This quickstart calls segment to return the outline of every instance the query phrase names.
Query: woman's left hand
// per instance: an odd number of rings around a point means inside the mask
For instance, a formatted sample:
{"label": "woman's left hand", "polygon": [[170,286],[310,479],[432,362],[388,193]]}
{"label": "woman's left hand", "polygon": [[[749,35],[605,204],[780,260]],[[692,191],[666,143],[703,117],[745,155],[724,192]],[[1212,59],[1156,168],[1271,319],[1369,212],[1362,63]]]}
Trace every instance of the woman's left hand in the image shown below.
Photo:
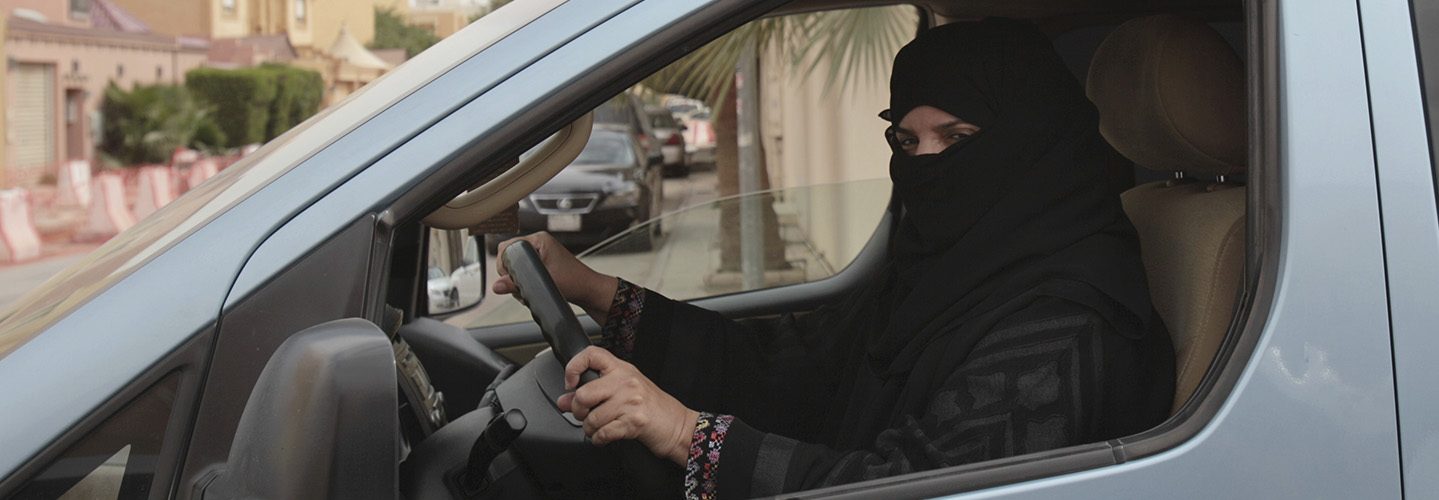
{"label": "woman's left hand", "polygon": [[560,410],[572,412],[576,419],[583,421],[583,430],[595,445],[602,445],[622,439],[633,439],[639,441],[658,457],[667,459],[683,467],[687,461],[691,437],[698,413],[688,408],[656,386],[635,367],[602,348],[591,346],[570,360],[565,370],[565,388],[571,391],[578,385],[580,375],[587,370],[596,370],[600,377],[557,399]]}

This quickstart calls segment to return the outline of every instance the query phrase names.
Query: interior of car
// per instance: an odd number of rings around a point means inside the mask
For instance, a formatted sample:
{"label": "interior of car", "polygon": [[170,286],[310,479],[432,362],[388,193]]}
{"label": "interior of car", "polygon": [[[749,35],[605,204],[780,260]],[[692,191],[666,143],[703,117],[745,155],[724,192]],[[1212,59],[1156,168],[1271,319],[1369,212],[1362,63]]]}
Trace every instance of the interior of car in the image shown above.
{"label": "interior of car", "polygon": [[[495,175],[430,195],[434,203],[397,219],[404,221],[385,243],[384,288],[376,292],[385,312],[379,328],[333,321],[290,337],[270,359],[244,408],[226,466],[204,486],[207,496],[330,497],[387,487],[381,477],[357,480],[352,471],[398,466],[398,491],[405,498],[662,497],[679,491],[677,472],[636,446],[590,446],[573,417],[557,409],[561,367],[598,333],[598,326],[566,305],[532,251],[523,248],[500,255],[519,283],[529,321],[459,325],[431,312],[436,295],[426,290],[430,230],[461,231],[482,243],[488,228],[580,155],[595,119],[588,113],[545,130],[524,143],[530,154],[486,161],[508,165]],[[1235,320],[1244,294],[1249,117],[1245,9],[1234,0],[1098,1],[914,1],[919,22],[915,29],[994,16],[1028,19],[1047,32],[1101,114],[1100,132],[1115,152],[1110,180],[1123,188],[1122,203],[1139,234],[1153,302],[1175,341],[1177,381],[1171,423],[1191,417]],[[803,313],[840,296],[876,270],[886,251],[894,209],[879,203],[868,236],[852,257],[822,277],[775,286],[684,298],[736,319]],[[833,0],[795,0],[763,14],[771,17],[892,3]],[[361,424],[340,415],[364,415],[397,428],[400,445],[381,454],[391,439],[365,432],[375,421]],[[298,432],[326,441],[325,455],[273,446]],[[305,401],[292,397],[298,389],[346,396]],[[645,75],[619,76],[605,88],[628,87]],[[298,422],[274,417],[298,413],[318,416]],[[315,381],[302,389],[283,382],[300,377]],[[662,60],[673,60],[684,54],[668,51]],[[494,295],[484,301],[514,301]]]}

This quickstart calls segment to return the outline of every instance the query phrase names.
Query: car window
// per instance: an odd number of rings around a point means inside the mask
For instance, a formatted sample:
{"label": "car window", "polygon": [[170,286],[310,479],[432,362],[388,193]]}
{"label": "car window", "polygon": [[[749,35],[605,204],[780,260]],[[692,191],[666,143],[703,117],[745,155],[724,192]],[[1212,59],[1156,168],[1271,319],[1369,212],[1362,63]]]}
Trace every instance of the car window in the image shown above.
{"label": "car window", "polygon": [[[871,179],[851,182],[763,192],[722,199],[678,210],[604,241],[581,254],[580,259],[598,271],[617,276],[680,301],[827,279],[850,265],[873,234],[889,203],[890,183],[889,179]],[[747,198],[772,209],[776,216],[767,220],[757,237],[766,239],[767,251],[777,254],[765,271],[761,285],[746,288],[738,260],[726,258],[726,247],[741,245],[749,235],[742,234],[738,225],[722,225],[726,212],[737,212]],[[473,328],[532,320],[528,309],[516,301],[507,299],[480,315],[466,326]],[[668,243],[646,249],[638,243],[649,238],[657,225]]]}
{"label": "car window", "polygon": [[143,499],[164,486],[152,484],[161,464],[159,458],[165,445],[164,438],[179,387],[179,374],[171,374],[155,384],[72,446],[23,486],[15,498],[22,499]]}
{"label": "car window", "polygon": [[1429,0],[1417,0],[1410,3],[1413,13],[1417,51],[1420,58],[1420,66],[1423,94],[1430,134],[1431,159],[1437,180],[1439,177],[1439,150],[1439,111],[1439,1]]}
{"label": "car window", "polygon": [[673,129],[678,128],[678,125],[672,116],[666,112],[650,113],[652,127],[657,128],[668,128]]}
{"label": "car window", "polygon": [[628,164],[633,162],[631,147],[625,139],[617,134],[603,134],[595,133],[573,163],[582,165],[615,164]]}
{"label": "car window", "polygon": [[[599,135],[616,131],[616,122],[629,125],[625,139],[645,167],[624,172],[598,172],[592,167],[581,168],[589,175],[557,175],[517,205],[515,225],[484,237],[487,252],[494,252],[501,241],[522,234],[547,230],[575,253],[584,252],[591,266],[678,299],[686,300],[825,279],[848,266],[884,214],[890,191],[887,180],[890,151],[884,139],[885,121],[875,115],[887,106],[889,63],[920,22],[915,9],[906,5],[776,17],[758,22],[805,29],[861,23],[873,27],[874,42],[852,47],[844,36],[818,40],[834,54],[858,52],[873,65],[847,66],[819,55],[810,40],[774,38],[764,50],[756,50],[759,83],[749,98],[759,113],[740,113],[736,55],[724,38],[674,62],[597,106],[593,139],[574,164],[598,162],[602,145],[613,144]],[[496,296],[446,322],[470,327],[530,320],[510,296]],[[743,201],[752,200],[760,225],[749,238],[739,232]],[[740,141],[740,125],[758,131],[752,141]],[[761,252],[741,252],[745,242],[760,241]],[[685,111],[683,134],[672,111]],[[758,158],[739,153],[752,145],[758,146]]]}

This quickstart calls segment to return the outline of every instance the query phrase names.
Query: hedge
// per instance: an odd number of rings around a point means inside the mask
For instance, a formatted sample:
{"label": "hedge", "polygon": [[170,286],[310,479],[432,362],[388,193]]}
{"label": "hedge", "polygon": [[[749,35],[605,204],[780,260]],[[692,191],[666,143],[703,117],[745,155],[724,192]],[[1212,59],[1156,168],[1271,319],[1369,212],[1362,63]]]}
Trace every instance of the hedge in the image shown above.
{"label": "hedge", "polygon": [[216,111],[217,120],[227,140],[227,146],[234,147],[266,141],[272,105],[277,93],[276,77],[275,72],[257,68],[228,70],[209,68],[197,68],[186,73],[186,86],[196,95],[212,104]]}
{"label": "hedge", "polygon": [[266,141],[275,138],[312,116],[318,111],[323,98],[324,84],[322,78],[318,72],[277,64],[267,64],[260,67],[276,76],[277,92],[271,107],[271,113],[266,136]]}
{"label": "hedge", "polygon": [[124,166],[169,162],[171,153],[178,147],[213,149],[221,147],[224,142],[224,134],[216,127],[211,110],[184,87],[167,85],[139,85],[128,91],[121,89],[112,82],[105,90],[101,105],[102,121],[102,134],[98,147],[106,161]]}

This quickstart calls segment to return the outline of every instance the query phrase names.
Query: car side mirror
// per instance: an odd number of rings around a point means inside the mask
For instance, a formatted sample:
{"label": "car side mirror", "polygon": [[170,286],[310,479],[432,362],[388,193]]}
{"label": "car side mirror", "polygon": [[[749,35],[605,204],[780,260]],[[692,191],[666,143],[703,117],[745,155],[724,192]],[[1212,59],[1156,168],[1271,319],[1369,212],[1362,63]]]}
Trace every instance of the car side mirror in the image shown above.
{"label": "car side mirror", "polygon": [[449,314],[468,309],[480,303],[486,294],[486,263],[481,250],[481,241],[466,230],[448,230],[430,229],[424,283],[428,306],[427,311],[430,316]]}

